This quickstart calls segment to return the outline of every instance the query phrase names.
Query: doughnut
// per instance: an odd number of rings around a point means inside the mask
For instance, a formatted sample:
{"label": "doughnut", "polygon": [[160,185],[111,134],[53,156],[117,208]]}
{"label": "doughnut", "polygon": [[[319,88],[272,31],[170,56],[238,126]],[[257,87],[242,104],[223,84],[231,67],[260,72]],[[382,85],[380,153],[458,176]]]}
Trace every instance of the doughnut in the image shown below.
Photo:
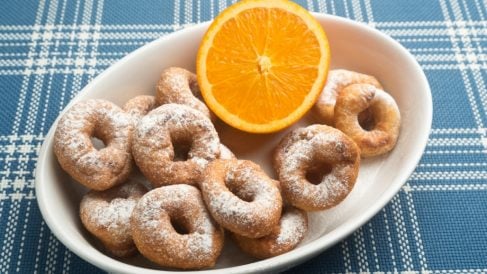
{"label": "doughnut", "polygon": [[[66,112],[59,120],[54,136],[54,152],[61,167],[73,178],[90,189],[99,190],[105,190],[125,181],[133,168],[133,162],[130,152],[133,123],[131,116],[114,104],[105,100],[93,99],[77,103],[70,108]],[[98,150],[93,145],[91,137],[101,139],[106,146]]]}
{"label": "doughnut", "polygon": [[236,157],[233,153],[229,148],[222,144],[220,144],[220,154],[219,159],[236,159]]}
{"label": "doughnut", "polygon": [[185,69],[177,67],[169,67],[162,72],[156,88],[156,100],[159,105],[171,103],[186,105],[201,112],[210,119],[214,120],[215,116],[212,114],[203,101],[197,81],[197,78],[195,74]]}
{"label": "doughnut", "polygon": [[146,178],[151,182],[154,187],[165,185],[182,183],[196,185],[201,178],[204,170],[208,162],[218,158],[220,154],[220,142],[216,131],[211,121],[200,112],[184,105],[174,104],[165,104],[151,111],[140,120],[133,135],[132,153],[137,165]]}
{"label": "doughnut", "polygon": [[104,191],[98,191],[92,190],[83,196],[80,206],[80,217],[83,224],[88,231],[101,241],[107,250],[116,257],[125,257],[133,255],[137,252],[131,236],[130,219],[132,211],[140,198],[147,192],[147,189],[141,184],[134,181],[130,181],[123,184]]}
{"label": "doughnut", "polygon": [[134,242],[141,254],[150,260],[162,266],[186,269],[198,269],[214,266],[223,246],[224,235],[222,229],[214,223],[206,209],[199,190],[192,186],[181,184],[160,187],[152,190],[142,197],[132,213],[131,223]]}
{"label": "doughnut", "polygon": [[[394,99],[386,92],[371,85],[361,84],[355,84],[347,87],[338,94],[335,110],[335,124],[336,128],[342,131],[355,141],[360,148],[362,157],[370,157],[386,153],[393,149],[397,141],[400,127],[400,113],[397,105]],[[357,115],[368,108],[372,115],[372,126],[367,130],[361,127],[357,119]]]}
{"label": "doughnut", "polygon": [[219,159],[210,163],[206,169],[204,177],[200,184],[200,188],[202,192],[204,200],[213,218],[223,227],[237,234],[252,238],[256,238],[264,236],[270,233],[272,228],[277,225],[280,217],[282,206],[282,199],[276,182],[268,177],[258,165],[250,161],[244,160],[227,160]]}
{"label": "doughnut", "polygon": [[285,136],[276,147],[273,160],[274,167],[277,172],[284,198],[295,207],[308,211],[324,210],[333,207],[343,200],[353,188],[357,177],[360,160],[360,151],[356,144],[346,135],[337,129],[324,125],[312,125],[305,128],[299,128],[292,131]]}
{"label": "doughnut", "polygon": [[361,83],[370,84],[382,89],[381,85],[375,77],[360,73],[343,69],[329,70],[326,85],[314,106],[312,108],[312,113],[318,118],[319,122],[332,126],[334,121],[334,109],[338,92],[347,86],[352,84]]}
{"label": "doughnut", "polygon": [[271,233],[269,235],[255,239],[249,238],[236,234],[232,234],[232,237],[241,250],[250,255],[257,258],[262,259],[273,257],[287,252],[295,248],[302,240],[306,234],[308,224],[306,212],[299,209],[288,206],[283,209],[283,212],[278,225],[271,229]]}
{"label": "doughnut", "polygon": [[130,114],[137,119],[136,120],[136,121],[140,120],[140,118],[147,114],[150,111],[156,107],[156,100],[154,96],[146,95],[141,95],[133,98],[126,102],[122,109]]}

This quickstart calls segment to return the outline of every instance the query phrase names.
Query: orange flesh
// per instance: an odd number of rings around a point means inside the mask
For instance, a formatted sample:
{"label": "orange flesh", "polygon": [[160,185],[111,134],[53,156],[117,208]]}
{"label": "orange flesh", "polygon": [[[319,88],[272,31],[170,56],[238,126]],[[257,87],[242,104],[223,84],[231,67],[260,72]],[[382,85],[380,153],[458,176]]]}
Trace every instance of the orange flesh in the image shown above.
{"label": "orange flesh", "polygon": [[219,31],[215,36],[207,55],[206,66],[208,80],[211,85],[211,93],[221,106],[241,119],[254,124],[264,124],[287,117],[294,110],[300,107],[312,88],[318,76],[320,63],[322,56],[320,45],[314,33],[310,31],[309,26],[298,16],[283,9],[273,8],[252,8],[241,12],[224,23]]}

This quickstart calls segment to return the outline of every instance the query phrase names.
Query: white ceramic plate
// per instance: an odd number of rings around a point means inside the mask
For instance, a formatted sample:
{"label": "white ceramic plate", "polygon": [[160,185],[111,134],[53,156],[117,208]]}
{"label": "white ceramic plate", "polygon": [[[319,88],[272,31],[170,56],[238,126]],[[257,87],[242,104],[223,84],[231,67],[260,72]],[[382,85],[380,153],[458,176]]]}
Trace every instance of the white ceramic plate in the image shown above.
{"label": "white ceramic plate", "polygon": [[[304,261],[328,248],[354,231],[377,213],[398,191],[417,165],[426,144],[432,120],[432,102],[430,89],[423,72],[411,54],[391,38],[365,25],[334,16],[314,14],[326,30],[331,47],[332,57],[332,67],[351,69],[376,76],[397,102],[402,116],[401,132],[396,148],[387,155],[362,161],[357,183],[350,195],[338,206],[326,211],[310,214],[310,229],[307,237],[297,249],[277,257],[258,261],[243,255],[228,240],[215,269],[203,271],[210,273],[266,272],[283,270]],[[55,122],[42,146],[37,166],[35,187],[38,201],[44,219],[58,239],[81,258],[109,272],[126,273],[159,273],[164,271],[140,257],[124,260],[111,259],[96,248],[97,244],[82,226],[78,216],[79,203],[86,189],[71,179],[58,165],[52,149]],[[109,68],[83,89],[72,101],[67,108],[76,102],[92,98],[104,98],[121,105],[130,98],[140,94],[154,94],[154,88],[162,69],[171,66],[180,66],[195,71],[196,52],[201,38],[209,24],[203,23],[163,37],[133,52]],[[270,164],[270,152],[283,135],[293,128],[309,123],[306,116],[294,126],[278,133],[269,135],[258,135],[246,134],[230,128],[220,123],[217,126],[222,142],[230,147],[239,158],[253,160],[262,166],[270,176],[275,176]]]}

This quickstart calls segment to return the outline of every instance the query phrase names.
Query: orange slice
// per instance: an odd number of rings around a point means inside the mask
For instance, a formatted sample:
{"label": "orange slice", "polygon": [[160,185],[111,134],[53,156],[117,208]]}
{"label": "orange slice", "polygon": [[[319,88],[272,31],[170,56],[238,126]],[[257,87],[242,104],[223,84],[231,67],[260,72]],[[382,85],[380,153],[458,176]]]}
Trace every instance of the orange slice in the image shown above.
{"label": "orange slice", "polygon": [[330,55],[327,37],[321,26],[309,12],[300,6],[287,0],[244,0],[231,6],[218,15],[204,36],[198,52],[197,61],[197,70],[198,82],[204,99],[209,108],[220,118],[228,124],[243,131],[258,133],[267,133],[277,131],[290,125],[299,119],[310,109],[317,99],[325,83],[329,66]]}

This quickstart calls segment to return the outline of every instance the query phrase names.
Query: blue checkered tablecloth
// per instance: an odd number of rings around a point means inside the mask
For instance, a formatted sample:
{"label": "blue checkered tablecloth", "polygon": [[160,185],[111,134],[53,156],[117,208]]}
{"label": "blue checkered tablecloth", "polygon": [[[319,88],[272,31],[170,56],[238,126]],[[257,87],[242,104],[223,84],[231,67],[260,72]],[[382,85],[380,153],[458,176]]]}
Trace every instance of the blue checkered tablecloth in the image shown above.
{"label": "blue checkered tablecloth", "polygon": [[[487,273],[487,18],[487,1],[483,0],[393,0],[303,0],[297,2],[310,10],[337,15],[364,22],[391,36],[407,48],[417,59],[426,73],[432,89],[434,108],[433,129],[425,152],[415,172],[394,199],[370,221],[348,238],[311,260],[290,270],[289,273],[400,272],[465,273]],[[47,131],[63,107],[94,77],[116,61],[137,48],[157,38],[195,23],[210,20],[233,1],[217,0],[208,1],[186,0],[167,1],[163,0],[126,1],[110,0],[44,0],[34,1],[0,0],[0,273],[20,272],[25,273],[92,273],[101,272],[66,249],[53,235],[43,221],[35,199],[34,184],[34,171],[40,146]]]}

